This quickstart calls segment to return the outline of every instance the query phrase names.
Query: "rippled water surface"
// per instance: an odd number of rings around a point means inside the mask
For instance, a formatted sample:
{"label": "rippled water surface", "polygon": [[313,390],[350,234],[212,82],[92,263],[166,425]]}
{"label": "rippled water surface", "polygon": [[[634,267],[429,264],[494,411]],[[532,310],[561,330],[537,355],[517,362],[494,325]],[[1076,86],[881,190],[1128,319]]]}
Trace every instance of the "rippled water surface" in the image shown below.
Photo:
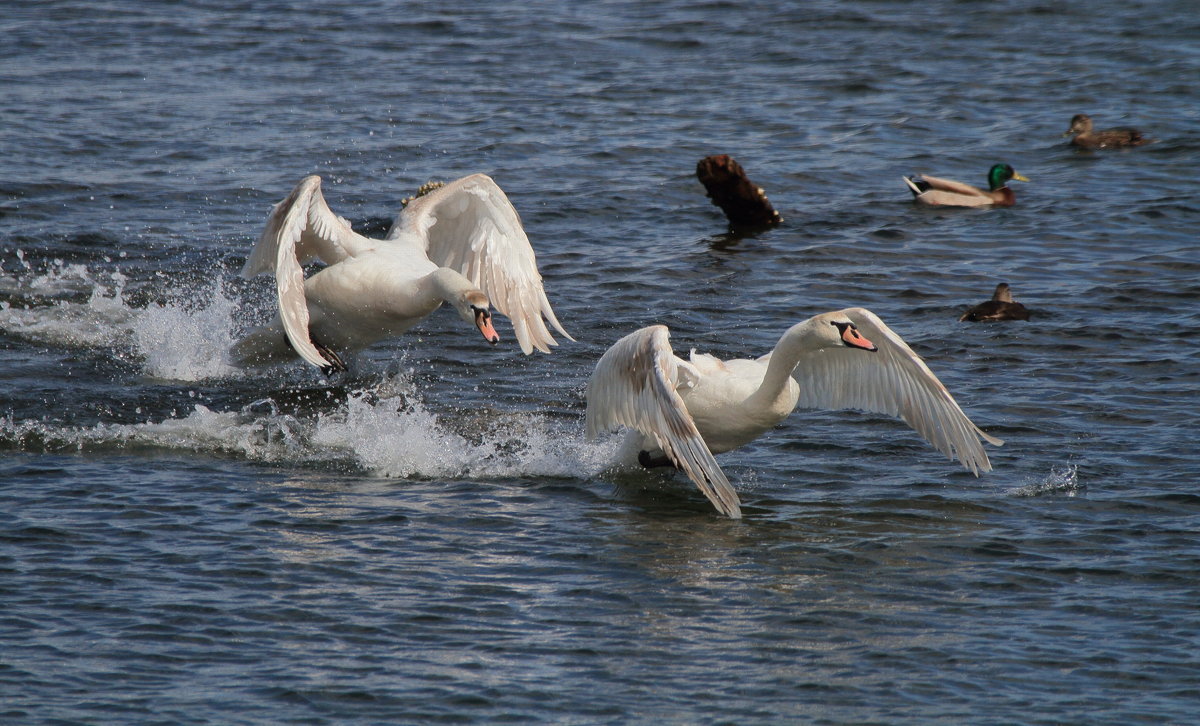
{"label": "rippled water surface", "polygon": [[[1200,429],[1200,256],[1198,203],[1200,22],[1191,3],[904,2],[730,3],[310,3],[11,2],[0,20],[0,722],[81,723],[1193,723],[1200,708]],[[502,320],[503,345],[490,349],[446,309],[403,338],[370,348],[350,375],[328,379],[300,364],[247,372],[231,366],[225,350],[239,332],[273,314],[271,280],[236,278],[269,210],[304,174],[321,173],[331,207],[376,234],[420,183],[475,172],[493,175],[521,212],[557,315],[576,338],[548,355],[522,356]],[[995,469],[977,480],[886,416],[801,410],[765,438],[720,459],[744,502],[744,520],[722,519],[682,477],[609,474],[614,441],[583,439],[583,393],[593,363],[615,339],[650,322],[670,325],[675,346],[730,357],[763,355],[793,321],[853,304],[872,308],[921,354],[980,426],[1008,443],[989,450]],[[714,152],[734,155],[786,218],[779,228],[732,234],[693,176],[697,160]],[[1000,160],[1029,176],[1011,210],[916,209],[899,177],[920,171],[977,183]],[[1140,126],[1157,141],[1134,151],[1076,152],[1059,135],[1080,111],[1104,125]],[[956,319],[1004,280],[1034,313],[1030,323],[968,324]]]}

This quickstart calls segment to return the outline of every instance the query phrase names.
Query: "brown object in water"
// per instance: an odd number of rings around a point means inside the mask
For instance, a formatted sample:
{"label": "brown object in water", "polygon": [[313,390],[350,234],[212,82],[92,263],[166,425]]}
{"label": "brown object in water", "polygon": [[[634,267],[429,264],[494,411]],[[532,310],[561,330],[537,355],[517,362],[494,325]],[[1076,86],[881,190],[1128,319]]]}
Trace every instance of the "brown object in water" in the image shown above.
{"label": "brown object in water", "polygon": [[1077,114],[1072,118],[1070,127],[1062,136],[1074,135],[1070,144],[1088,149],[1140,146],[1149,141],[1140,130],[1132,128],[1118,128],[1103,130],[1094,130],[1092,121],[1086,114]]}
{"label": "brown object in water", "polygon": [[1002,282],[997,285],[992,299],[971,308],[960,317],[958,321],[970,321],[974,322],[987,321],[1018,320],[1029,320],[1030,316],[1028,311],[1022,303],[1014,302],[1009,285]]}
{"label": "brown object in water", "polygon": [[731,225],[738,227],[764,227],[780,223],[783,219],[772,206],[763,190],[749,180],[740,164],[727,155],[717,155],[704,158],[697,165],[697,177],[704,186],[713,204],[721,208]]}

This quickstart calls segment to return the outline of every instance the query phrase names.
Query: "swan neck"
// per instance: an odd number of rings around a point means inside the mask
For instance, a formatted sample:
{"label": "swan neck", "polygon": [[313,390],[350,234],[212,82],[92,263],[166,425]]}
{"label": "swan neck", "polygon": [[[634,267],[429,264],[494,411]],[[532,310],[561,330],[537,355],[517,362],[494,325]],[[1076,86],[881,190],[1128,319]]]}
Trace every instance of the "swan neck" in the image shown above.
{"label": "swan neck", "polygon": [[476,289],[474,285],[461,274],[453,269],[442,267],[427,276],[424,280],[430,292],[436,297],[455,306],[459,306],[466,293]]}
{"label": "swan neck", "polygon": [[805,350],[805,337],[808,329],[804,323],[790,329],[780,338],[772,352],[764,378],[752,398],[765,405],[776,400],[788,391],[792,373],[796,367]]}

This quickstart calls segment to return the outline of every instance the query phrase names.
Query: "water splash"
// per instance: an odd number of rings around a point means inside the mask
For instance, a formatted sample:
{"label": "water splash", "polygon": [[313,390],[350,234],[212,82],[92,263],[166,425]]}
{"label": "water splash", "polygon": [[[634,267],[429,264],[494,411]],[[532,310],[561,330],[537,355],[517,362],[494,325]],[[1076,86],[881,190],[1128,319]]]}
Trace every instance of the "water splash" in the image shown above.
{"label": "water splash", "polygon": [[584,442],[581,427],[554,422],[538,414],[472,410],[455,412],[450,425],[426,406],[408,374],[398,374],[370,390],[351,395],[344,409],[318,417],[313,443],[326,449],[348,451],[362,468],[373,475],[390,478],[435,477],[487,478],[529,476],[562,477],[585,477],[597,475],[611,459],[612,447]]}
{"label": "water splash", "polygon": [[87,267],[77,263],[67,263],[60,259],[49,260],[40,271],[27,259],[24,250],[18,249],[14,252],[17,259],[17,269],[11,272],[5,269],[4,263],[0,261],[0,294],[13,295],[60,295],[71,293],[87,292],[95,286]]}
{"label": "water splash", "polygon": [[1052,470],[1049,476],[1043,480],[1013,489],[1008,492],[1011,496],[1030,497],[1052,494],[1063,494],[1067,496],[1074,496],[1085,488],[1078,480],[1078,465],[1072,464],[1060,470]]}
{"label": "water splash", "polygon": [[143,449],[154,449],[231,455],[253,461],[278,462],[301,459],[307,454],[305,425],[295,418],[277,413],[267,416],[248,416],[243,412],[218,412],[198,403],[192,411],[183,417],[133,424],[102,423],[92,427],[63,427],[37,420],[17,421],[11,413],[0,419],[0,443],[23,450],[74,451],[125,451]]}
{"label": "water splash", "polygon": [[[580,425],[530,413],[508,413],[477,409],[437,413],[426,405],[408,373],[393,374],[350,396],[339,408],[304,419],[282,412],[274,400],[264,399],[236,411],[217,411],[199,403],[183,416],[132,424],[103,423],[90,427],[71,427],[39,420],[0,419],[0,444],[23,450],[124,450],[148,448],[226,455],[263,463],[292,463],[357,471],[384,478],[441,477],[486,478],[530,476],[593,477],[602,472],[613,458],[616,442],[585,443]],[[221,280],[179,291],[170,299],[133,306],[127,278],[118,270],[96,272],[83,265],[53,260],[35,269],[18,250],[15,270],[0,270],[0,330],[44,345],[98,349],[138,364],[148,377],[188,382],[248,375],[233,367],[228,355],[239,305]]]}
{"label": "water splash", "polygon": [[95,273],[84,265],[52,260],[41,269],[35,269],[18,249],[19,270],[0,276],[0,294],[10,300],[0,301],[0,330],[39,344],[58,347],[102,349],[117,357],[136,359],[149,377],[185,381],[196,381],[236,374],[227,352],[232,342],[233,318],[238,306],[219,280],[205,288],[183,290],[177,299],[134,307],[127,302],[128,279],[118,269]]}
{"label": "water splash", "polygon": [[189,302],[151,304],[136,313],[132,322],[132,337],[135,350],[142,357],[145,373],[151,377],[182,381],[195,381],[233,375],[239,371],[231,364],[228,352],[233,343],[233,318],[239,304],[228,295],[222,282],[218,281],[209,290],[200,292],[195,298],[208,301],[204,306]]}

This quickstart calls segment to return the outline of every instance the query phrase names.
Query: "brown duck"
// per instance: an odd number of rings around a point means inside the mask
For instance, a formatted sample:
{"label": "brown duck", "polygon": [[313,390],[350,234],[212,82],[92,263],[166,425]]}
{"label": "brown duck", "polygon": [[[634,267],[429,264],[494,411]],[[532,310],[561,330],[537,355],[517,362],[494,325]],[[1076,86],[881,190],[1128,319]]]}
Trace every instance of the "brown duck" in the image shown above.
{"label": "brown duck", "polygon": [[904,178],[917,203],[933,206],[954,206],[965,207],[988,206],[1013,206],[1015,202],[1015,194],[1007,186],[1008,180],[1030,181],[1007,164],[996,164],[990,168],[988,175],[989,189],[985,190],[965,183],[924,175]]}
{"label": "brown duck", "polygon": [[1025,306],[1013,300],[1010,287],[1006,282],[997,285],[991,300],[984,302],[969,309],[960,317],[959,321],[979,322],[984,321],[1022,320],[1029,320],[1030,316]]}
{"label": "brown duck", "polygon": [[1140,130],[1132,128],[1117,128],[1097,131],[1093,129],[1093,122],[1086,114],[1077,114],[1072,118],[1070,126],[1063,136],[1074,135],[1070,143],[1076,146],[1089,149],[1139,146],[1148,142]]}

